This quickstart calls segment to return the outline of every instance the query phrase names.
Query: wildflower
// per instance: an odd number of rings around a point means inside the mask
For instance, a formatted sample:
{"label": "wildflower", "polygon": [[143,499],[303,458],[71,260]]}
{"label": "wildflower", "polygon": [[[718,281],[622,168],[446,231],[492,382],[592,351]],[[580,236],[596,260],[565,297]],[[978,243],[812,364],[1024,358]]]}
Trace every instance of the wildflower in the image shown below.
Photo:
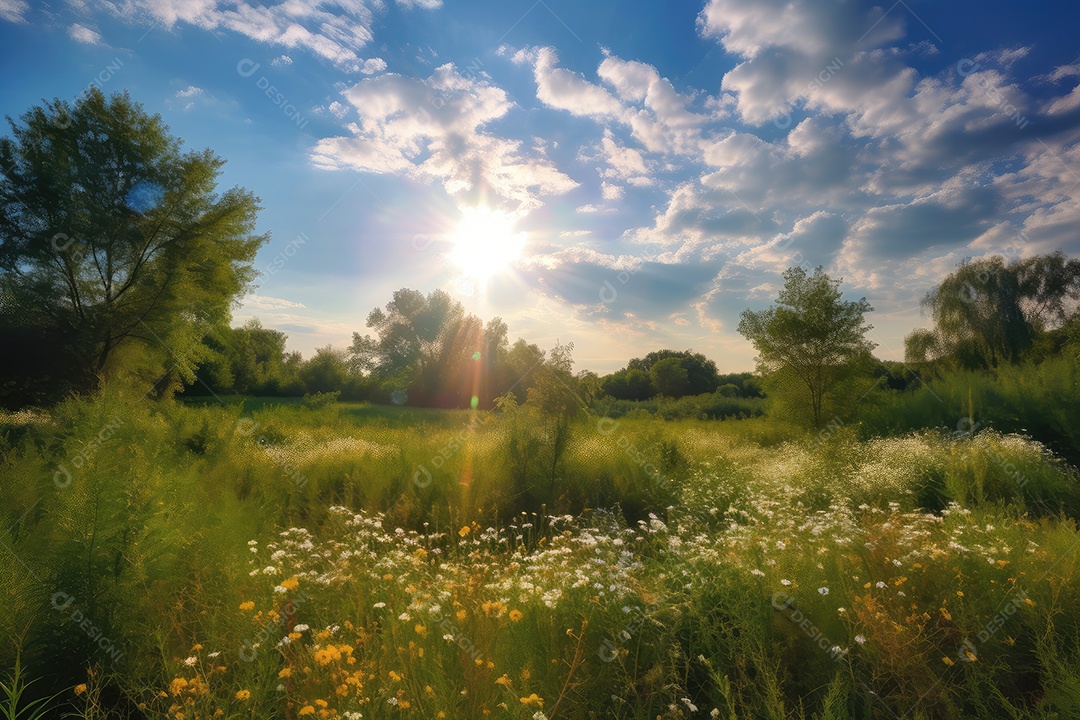
{"label": "wildflower", "polygon": [[785,579],[780,579],[780,583],[785,586],[789,586],[793,583],[789,580]]}
{"label": "wildflower", "polygon": [[373,607],[377,609],[381,609],[386,607],[386,603],[384,602],[377,602],[379,603],[375,603]]}
{"label": "wildflower", "polygon": [[861,634],[859,634],[854,637],[854,641],[858,644],[860,645],[865,644],[866,640],[866,638]]}
{"label": "wildflower", "polygon": [[193,656],[184,659],[183,662],[184,665],[189,667],[194,666],[197,662],[197,657]]}
{"label": "wildflower", "polygon": [[511,684],[511,680],[509,679],[508,675],[504,674],[501,677],[495,680],[496,684],[509,688]]}
{"label": "wildflower", "polygon": [[290,591],[297,589],[299,582],[296,576],[288,579],[281,582],[280,586]]}
{"label": "wildflower", "polygon": [[392,682],[400,682],[403,678],[403,676],[399,674],[392,670],[388,672],[388,676]]}
{"label": "wildflower", "polygon": [[321,708],[325,708],[329,706],[326,700],[320,699],[316,699],[315,704]]}
{"label": "wildflower", "polygon": [[520,621],[523,617],[523,613],[519,610],[515,609],[510,611],[509,616],[508,616],[511,621],[516,622]]}
{"label": "wildflower", "polygon": [[170,693],[177,696],[182,690],[188,686],[188,680],[182,677],[177,677],[172,680],[170,684]]}
{"label": "wildflower", "polygon": [[527,697],[521,697],[520,700],[521,703],[528,706],[534,705],[541,708],[543,707],[543,699],[537,696],[534,692]]}
{"label": "wildflower", "polygon": [[291,677],[292,671],[291,667],[284,667],[278,674],[278,678],[287,678]]}
{"label": "wildflower", "polygon": [[248,700],[251,695],[250,691],[246,689],[243,689],[236,692],[235,699],[241,701]]}
{"label": "wildflower", "polygon": [[823,596],[825,596],[829,594],[830,590],[828,587],[821,587],[816,591]]}
{"label": "wildflower", "polygon": [[765,573],[759,569],[755,568],[750,571],[751,576],[752,575],[764,577]]}
{"label": "wildflower", "polygon": [[418,635],[423,636],[427,636],[428,632],[426,626],[422,624],[415,624],[414,630]]}
{"label": "wildflower", "polygon": [[946,665],[950,667],[954,665],[954,663],[951,658],[945,656],[941,659]]}
{"label": "wildflower", "polygon": [[458,532],[460,537],[464,537],[468,535],[472,531],[470,527],[466,525],[461,528]]}
{"label": "wildflower", "polygon": [[77,685],[73,689],[75,696],[81,695],[87,691],[87,684],[82,683]]}
{"label": "wildflower", "polygon": [[310,629],[307,624],[298,624],[294,626],[293,630],[297,633],[306,631]]}
{"label": "wildflower", "polygon": [[200,651],[203,647],[201,644],[196,644],[192,647],[191,652],[196,652]]}
{"label": "wildflower", "polygon": [[306,705],[298,711],[298,716],[312,715],[316,711],[312,705]]}

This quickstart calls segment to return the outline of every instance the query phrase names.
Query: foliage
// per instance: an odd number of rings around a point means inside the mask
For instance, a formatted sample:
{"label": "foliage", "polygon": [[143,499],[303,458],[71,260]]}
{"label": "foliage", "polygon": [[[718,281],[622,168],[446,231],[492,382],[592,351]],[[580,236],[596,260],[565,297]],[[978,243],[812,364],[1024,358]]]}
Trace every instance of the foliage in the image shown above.
{"label": "foliage", "polygon": [[1077,303],[1080,299],[1080,260],[1067,258],[1060,251],[1007,263],[1001,255],[979,260],[966,260],[923,300],[923,304],[930,312],[935,324],[933,330],[918,329],[905,340],[905,357],[913,363],[941,358],[966,368],[991,368],[1002,364],[1017,363],[1036,343],[1040,336],[1063,326],[1077,313]]}
{"label": "foliage", "polygon": [[[162,718],[308,716],[360,717],[617,717],[872,717],[908,713],[929,718],[1021,716],[1072,712],[1071,680],[1080,620],[1070,599],[1080,592],[1075,526],[1080,500],[1076,473],[1036,441],[981,428],[972,433],[921,431],[863,440],[854,424],[762,445],[750,435],[767,429],[761,419],[723,423],[574,416],[553,493],[549,493],[547,436],[537,406],[506,398],[494,413],[343,405],[334,411],[290,405],[192,407],[119,394],[108,388],[98,397],[69,401],[45,413],[4,414],[0,425],[26,428],[3,452],[2,476],[25,478],[3,495],[4,545],[27,564],[9,563],[0,588],[11,601],[0,625],[5,634],[30,624],[26,671],[40,697],[86,682],[87,663],[106,665],[96,703]],[[71,617],[75,608],[123,652],[110,655]],[[524,502],[509,464],[528,455]],[[62,613],[48,599],[56,587],[76,598]],[[515,433],[538,441],[531,456],[510,445]],[[61,464],[72,474],[69,484],[54,481]],[[0,664],[15,660],[0,647]]]}
{"label": "foliage", "polygon": [[773,391],[770,395],[791,408],[806,411],[814,427],[821,427],[836,401],[834,397],[851,398],[851,386],[868,373],[870,352],[875,345],[863,336],[873,327],[864,323],[864,315],[873,309],[864,298],[858,301],[842,301],[838,281],[832,279],[819,268],[810,276],[802,267],[792,267],[784,273],[785,284],[774,306],[762,311],[743,311],[738,331],[753,342],[758,352],[758,371],[767,378]]}
{"label": "foliage", "polygon": [[217,194],[216,184],[224,161],[208,150],[185,152],[158,116],[150,116],[126,94],[108,97],[92,88],[73,104],[58,99],[27,111],[18,122],[10,121],[12,136],[0,140],[0,318],[5,345],[19,343],[26,363],[15,363],[15,354],[6,354],[4,376],[27,377],[29,385],[44,384],[60,395],[67,389],[95,388],[102,378],[131,374],[163,393],[176,388],[180,378],[191,381],[195,366],[210,354],[202,339],[209,329],[227,324],[231,304],[255,276],[250,263],[266,237],[254,234],[258,199],[240,187]]}

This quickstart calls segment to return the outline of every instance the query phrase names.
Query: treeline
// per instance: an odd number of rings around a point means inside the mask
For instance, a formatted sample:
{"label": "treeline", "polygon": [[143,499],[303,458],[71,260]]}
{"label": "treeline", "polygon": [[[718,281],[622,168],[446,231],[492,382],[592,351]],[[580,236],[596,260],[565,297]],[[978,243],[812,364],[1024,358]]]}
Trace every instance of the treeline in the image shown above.
{"label": "treeline", "polygon": [[[764,393],[752,373],[720,374],[714,362],[693,351],[659,350],[629,361],[626,367],[603,377],[586,370],[574,375],[569,370],[571,345],[560,345],[549,352],[520,338],[511,344],[506,324],[498,317],[485,323],[440,289],[425,296],[416,290],[400,289],[385,307],[374,309],[368,316],[369,335],[355,334],[349,348],[320,347],[308,360],[286,349],[286,334],[263,326],[256,318],[237,328],[213,328],[202,341],[210,350],[183,393],[188,396],[216,395],[295,396],[335,393],[340,399],[434,407],[492,407],[496,398],[511,392],[524,399],[543,373],[564,365],[566,390],[584,406],[592,406],[604,399],[627,402],[610,408],[619,415],[636,407],[655,409],[658,401],[668,401],[708,395],[719,399],[758,399],[757,411]],[[693,416],[755,414],[747,406],[729,402],[703,408]],[[677,407],[691,408],[688,400]]]}

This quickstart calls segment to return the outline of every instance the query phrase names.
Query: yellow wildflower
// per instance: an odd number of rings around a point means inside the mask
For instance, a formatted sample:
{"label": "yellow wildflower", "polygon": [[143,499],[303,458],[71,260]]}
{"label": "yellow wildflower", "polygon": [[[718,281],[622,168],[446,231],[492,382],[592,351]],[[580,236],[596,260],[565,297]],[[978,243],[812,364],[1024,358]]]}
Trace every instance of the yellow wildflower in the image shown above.
{"label": "yellow wildflower", "polygon": [[464,537],[468,535],[472,531],[470,527],[466,525],[461,528],[458,532],[460,537]]}
{"label": "yellow wildflower", "polygon": [[278,677],[281,678],[287,678],[291,677],[292,671],[291,667],[285,667],[279,672]]}
{"label": "yellow wildflower", "polygon": [[75,686],[73,689],[76,696],[83,694],[87,691],[87,685],[84,683]]}
{"label": "yellow wildflower", "polygon": [[306,705],[298,711],[298,716],[302,716],[314,714],[315,710],[312,705]]}
{"label": "yellow wildflower", "polygon": [[948,666],[952,666],[955,664],[954,663],[950,657],[944,656],[941,660]]}
{"label": "yellow wildflower", "polygon": [[534,692],[527,697],[521,697],[520,700],[521,703],[528,706],[534,705],[542,709],[544,700],[538,696]]}
{"label": "yellow wildflower", "polygon": [[253,610],[255,606],[254,602],[249,600],[249,601],[242,602],[239,606],[240,611],[249,611]]}
{"label": "yellow wildflower", "polygon": [[236,692],[235,699],[241,701],[249,699],[251,695],[250,691],[246,689],[243,689]]}
{"label": "yellow wildflower", "polygon": [[523,617],[523,613],[519,610],[515,609],[510,611],[509,615],[509,619],[514,622],[520,621]]}
{"label": "yellow wildflower", "polygon": [[292,577],[288,579],[281,582],[280,586],[290,591],[294,590],[298,588],[299,582],[296,577]]}

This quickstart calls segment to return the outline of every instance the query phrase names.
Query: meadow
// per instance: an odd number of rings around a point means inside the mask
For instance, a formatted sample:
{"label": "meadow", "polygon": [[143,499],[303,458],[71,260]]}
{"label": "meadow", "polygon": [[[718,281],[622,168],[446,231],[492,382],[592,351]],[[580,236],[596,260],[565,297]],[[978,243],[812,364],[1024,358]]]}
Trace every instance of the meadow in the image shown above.
{"label": "meadow", "polygon": [[446,411],[336,403],[319,406],[240,398],[211,403],[152,401],[110,387],[97,395],[0,418],[5,493],[0,582],[9,605],[0,618],[2,666],[19,668],[9,692],[52,698],[44,712],[88,718],[570,718],[1068,718],[1080,715],[1078,472],[1039,441],[955,417],[939,427],[884,430],[891,409],[910,415],[920,396],[867,409],[869,422],[836,420],[815,434],[769,418],[668,420],[641,411],[614,418],[583,412],[565,427],[530,408],[504,405],[497,411]]}

